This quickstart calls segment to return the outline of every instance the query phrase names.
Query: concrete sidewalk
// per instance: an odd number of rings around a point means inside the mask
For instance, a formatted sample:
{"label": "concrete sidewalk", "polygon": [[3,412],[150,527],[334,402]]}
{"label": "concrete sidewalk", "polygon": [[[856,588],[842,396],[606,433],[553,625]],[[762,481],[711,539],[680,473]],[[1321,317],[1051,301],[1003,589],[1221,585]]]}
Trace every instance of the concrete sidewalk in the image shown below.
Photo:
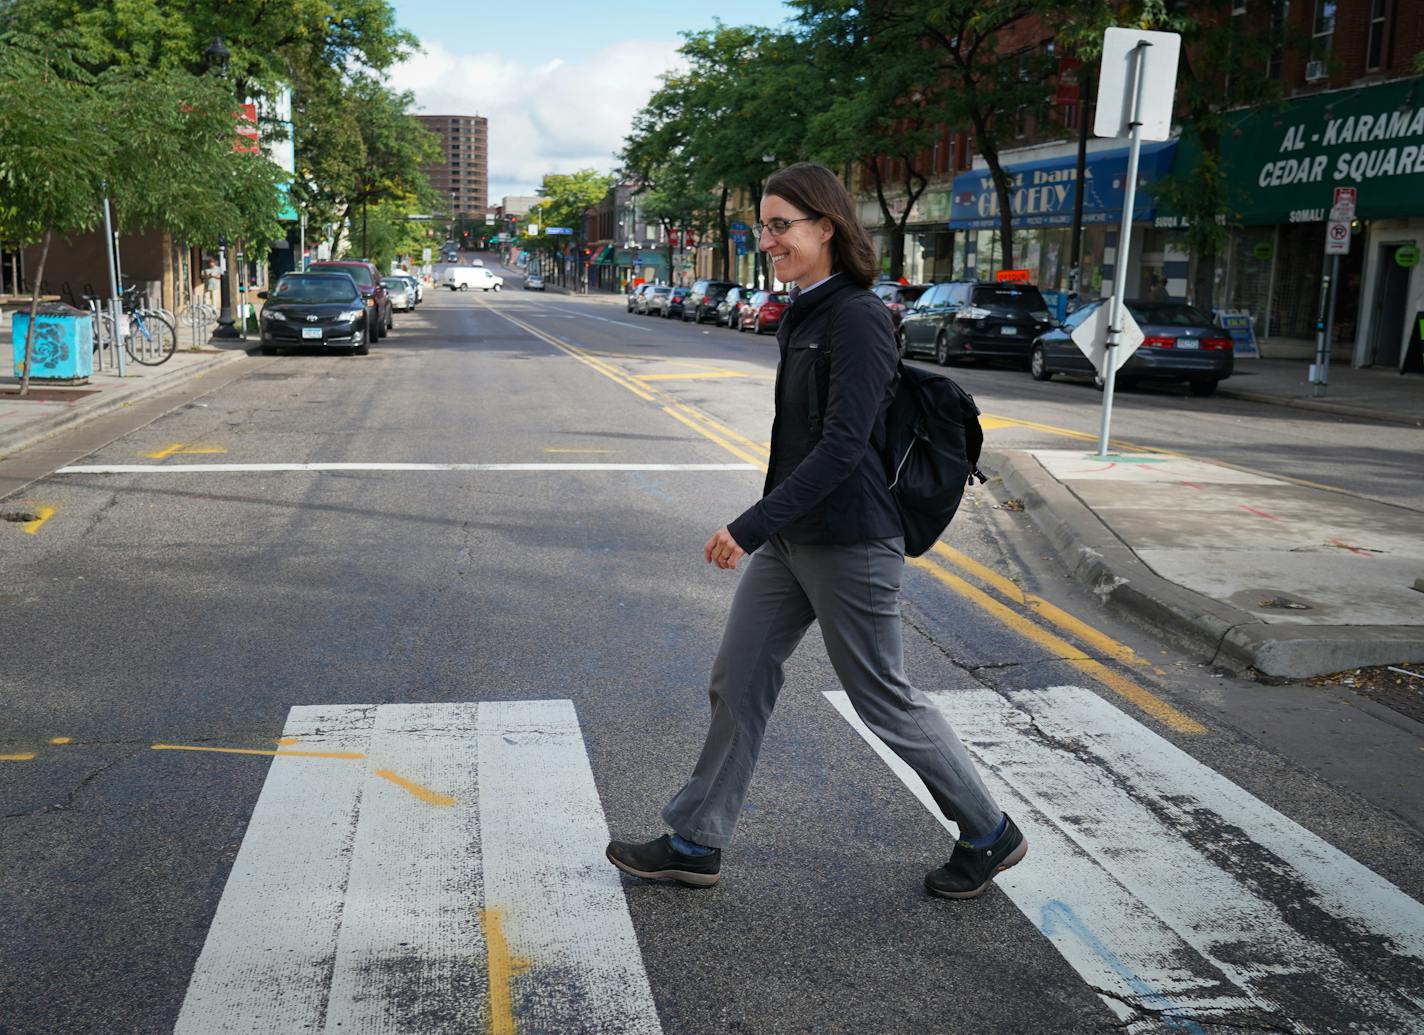
{"label": "concrete sidewalk", "polygon": [[1231,378],[1221,382],[1218,391],[1222,396],[1335,414],[1424,427],[1424,375],[1399,373],[1394,369],[1374,368],[1351,369],[1347,364],[1331,363],[1328,375],[1329,382],[1324,397],[1314,396],[1307,380],[1309,363],[1301,360],[1238,359]]}
{"label": "concrete sidewalk", "polygon": [[1302,678],[1360,666],[1424,661],[1424,512],[1201,461],[1157,455],[1127,455],[1098,459],[1087,449],[986,453],[987,466],[1002,475],[1007,495],[1018,498],[1055,546],[1071,573],[1114,611],[1208,655],[1213,662],[1277,677]]}
{"label": "concrete sidewalk", "polygon": [[[199,351],[180,349],[163,365],[149,368],[129,361],[123,379],[110,369],[94,373],[86,386],[51,386],[35,380],[29,397],[18,396],[19,379],[12,376],[0,377],[0,457],[11,456],[45,439],[155,395],[177,388],[212,369],[248,358],[247,348],[256,346],[255,340],[238,340],[222,347],[209,347]],[[8,324],[6,320],[3,340],[8,344]],[[4,351],[8,360],[8,346]]]}

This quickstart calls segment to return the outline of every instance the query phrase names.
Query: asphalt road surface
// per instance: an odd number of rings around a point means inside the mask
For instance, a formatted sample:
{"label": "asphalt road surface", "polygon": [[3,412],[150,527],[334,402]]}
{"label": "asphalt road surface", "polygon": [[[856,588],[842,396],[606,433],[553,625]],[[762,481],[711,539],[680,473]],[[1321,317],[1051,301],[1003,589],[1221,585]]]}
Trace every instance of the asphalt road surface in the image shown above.
{"label": "asphalt road surface", "polygon": [[[706,677],[737,575],[704,564],[702,542],[758,496],[770,420],[775,339],[630,315],[607,300],[523,292],[512,273],[502,294],[434,292],[365,358],[304,353],[245,361],[240,377],[118,437],[22,491],[55,515],[33,534],[0,525],[0,1032],[756,1033],[1424,1032],[1424,808],[1418,728],[1337,688],[1249,684],[1109,619],[1061,578],[1032,527],[987,487],[974,491],[941,548],[905,568],[908,670],[948,714],[1031,843],[1027,860],[972,903],[929,899],[920,880],[947,857],[954,835],[923,802],[924,792],[855,722],[813,629],[794,658],[721,884],[706,892],[626,881],[602,860],[605,840],[659,835],[658,810],[688,772],[706,727]],[[1419,506],[1424,500],[1409,432],[1161,389],[1121,396],[1114,424],[1118,437]],[[1088,386],[1034,383],[1020,370],[966,368],[956,373],[987,413],[991,446],[1054,446],[1096,438],[1098,395]]]}

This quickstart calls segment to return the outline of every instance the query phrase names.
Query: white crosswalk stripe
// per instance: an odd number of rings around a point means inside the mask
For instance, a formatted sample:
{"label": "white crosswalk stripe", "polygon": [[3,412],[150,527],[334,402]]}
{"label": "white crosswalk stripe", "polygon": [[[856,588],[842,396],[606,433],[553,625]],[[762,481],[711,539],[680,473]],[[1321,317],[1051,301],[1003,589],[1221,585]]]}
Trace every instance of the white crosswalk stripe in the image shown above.
{"label": "white crosswalk stripe", "polygon": [[284,731],[303,751],[355,754],[363,758],[275,757],[188,988],[175,1031],[181,1035],[306,1031],[435,1035],[457,1032],[660,1035],[661,1030],[618,876],[601,856],[608,834],[572,702],[562,700],[490,704],[295,707]]}
{"label": "white crosswalk stripe", "polygon": [[[980,763],[987,785],[1029,838],[1030,856],[997,882],[1132,1031],[1205,1031],[1209,1023],[1291,1023],[1296,1032],[1335,1030],[1327,1018],[1352,1017],[1354,1032],[1418,1032],[1424,1028],[1424,905],[1084,688],[1054,687],[1002,695],[982,688],[931,695]],[[859,722],[844,692],[825,696],[932,812],[939,815],[921,781]]]}

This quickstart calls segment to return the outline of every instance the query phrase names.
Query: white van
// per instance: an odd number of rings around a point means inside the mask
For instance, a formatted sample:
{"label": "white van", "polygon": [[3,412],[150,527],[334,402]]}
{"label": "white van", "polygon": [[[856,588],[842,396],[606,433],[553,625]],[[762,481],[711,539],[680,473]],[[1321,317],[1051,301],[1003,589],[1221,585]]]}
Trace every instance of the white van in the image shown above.
{"label": "white van", "polygon": [[498,276],[484,266],[450,266],[444,272],[443,285],[451,290],[465,291],[473,287],[487,291],[491,290],[498,291],[502,290],[503,278]]}

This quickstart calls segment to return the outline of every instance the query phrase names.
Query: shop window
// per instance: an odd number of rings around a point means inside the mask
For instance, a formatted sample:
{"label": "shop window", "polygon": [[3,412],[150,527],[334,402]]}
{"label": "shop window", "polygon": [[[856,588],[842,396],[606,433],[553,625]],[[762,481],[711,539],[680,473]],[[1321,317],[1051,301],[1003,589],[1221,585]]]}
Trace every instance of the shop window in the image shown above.
{"label": "shop window", "polygon": [[1268,333],[1270,337],[1313,339],[1324,250],[1324,223],[1298,223],[1279,226],[1279,240],[1275,250],[1276,266]]}
{"label": "shop window", "polygon": [[1316,0],[1311,42],[1306,72],[1306,80],[1325,79],[1328,75],[1328,64],[1331,54],[1336,17],[1337,0]]}

